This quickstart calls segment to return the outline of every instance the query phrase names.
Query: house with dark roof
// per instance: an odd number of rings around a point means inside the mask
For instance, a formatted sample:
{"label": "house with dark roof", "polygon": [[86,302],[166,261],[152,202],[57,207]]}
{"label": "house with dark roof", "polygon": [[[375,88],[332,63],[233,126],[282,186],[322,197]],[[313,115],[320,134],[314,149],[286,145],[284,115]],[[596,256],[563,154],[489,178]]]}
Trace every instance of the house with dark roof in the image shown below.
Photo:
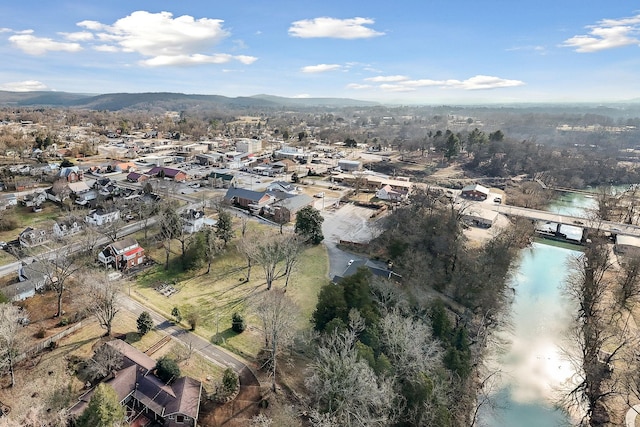
{"label": "house with dark roof", "polygon": [[34,296],[36,292],[44,288],[47,283],[46,267],[40,262],[34,262],[30,264],[22,264],[18,271],[18,282],[7,286],[1,290],[2,294],[8,299],[12,301],[21,301]]}
{"label": "house with dark roof", "polygon": [[108,209],[98,208],[90,211],[88,215],[85,216],[85,222],[92,225],[99,226],[105,225],[112,222],[117,221],[120,217],[120,212],[117,208]]}
{"label": "house with dark roof", "polygon": [[357,273],[359,268],[366,268],[375,276],[382,277],[388,279],[393,279],[401,277],[401,276],[392,270],[392,264],[368,259],[357,259],[349,263],[342,275],[337,275],[332,278],[332,282],[338,284],[346,277],[351,276]]}
{"label": "house with dark roof", "polygon": [[178,182],[184,181],[187,179],[187,175],[185,172],[178,169],[175,169],[162,166],[156,166],[147,172],[146,175],[161,178],[166,178],[171,179]]}
{"label": "house with dark roof", "polygon": [[314,203],[314,200],[310,195],[302,194],[291,196],[287,193],[280,193],[289,195],[290,197],[283,198],[272,204],[264,208],[264,215],[272,218],[276,223],[283,224],[295,220],[295,216],[301,209]]}
{"label": "house with dark roof", "polygon": [[46,230],[42,229],[36,229],[28,227],[20,233],[18,238],[19,242],[22,247],[32,247],[42,245],[50,240],[50,234]]}
{"label": "house with dark roof", "polygon": [[141,173],[135,172],[131,172],[126,176],[127,181],[137,183],[143,182],[150,178],[148,177],[150,176]]}
{"label": "house with dark roof", "polygon": [[[125,408],[126,422],[130,425],[159,425],[165,427],[193,427],[197,425],[202,389],[202,382],[190,377],[180,377],[169,383],[164,382],[154,375],[156,361],[144,353],[121,340],[113,340],[105,343],[123,355],[122,368],[114,372],[102,381],[114,389],[121,405]],[[74,417],[80,416],[87,407],[95,391],[95,387],[81,396],[78,402],[69,409],[69,413]]]}
{"label": "house with dark roof", "polygon": [[230,188],[236,185],[236,176],[232,174],[214,171],[208,175],[208,179],[212,186],[216,188]]}
{"label": "house with dark roof", "polygon": [[145,259],[144,249],[138,244],[137,240],[131,237],[129,237],[122,240],[107,245],[98,255],[98,259],[106,268],[114,268],[120,270],[126,270],[143,263]]}
{"label": "house with dark roof", "polygon": [[265,192],[261,192],[249,190],[242,188],[229,188],[224,198],[225,201],[243,208],[249,209],[253,212],[258,213],[265,206],[272,202],[273,198]]}
{"label": "house with dark roof", "polygon": [[82,224],[75,219],[65,219],[56,221],[53,225],[53,233],[56,237],[61,238],[73,235],[78,233],[82,231]]}

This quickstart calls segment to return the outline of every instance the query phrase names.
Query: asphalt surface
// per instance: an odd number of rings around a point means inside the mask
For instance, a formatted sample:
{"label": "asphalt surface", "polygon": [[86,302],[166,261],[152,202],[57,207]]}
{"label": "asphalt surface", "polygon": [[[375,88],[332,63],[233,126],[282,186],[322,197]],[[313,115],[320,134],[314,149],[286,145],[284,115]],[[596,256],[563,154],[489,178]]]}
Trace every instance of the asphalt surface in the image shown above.
{"label": "asphalt surface", "polygon": [[188,347],[189,346],[212,362],[224,368],[230,367],[238,374],[244,373],[246,377],[246,372],[250,370],[247,365],[234,356],[209,342],[203,338],[183,328],[176,325],[158,313],[144,306],[139,302],[128,296],[124,295],[120,298],[120,304],[122,308],[132,313],[137,317],[144,311],[148,311],[154,322],[156,329],[164,332]]}

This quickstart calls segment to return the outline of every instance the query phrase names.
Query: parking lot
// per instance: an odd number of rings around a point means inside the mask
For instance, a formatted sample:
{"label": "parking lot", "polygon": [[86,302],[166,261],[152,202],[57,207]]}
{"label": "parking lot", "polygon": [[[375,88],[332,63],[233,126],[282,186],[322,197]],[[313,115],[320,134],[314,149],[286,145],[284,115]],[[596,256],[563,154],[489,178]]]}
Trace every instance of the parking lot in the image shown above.
{"label": "parking lot", "polygon": [[335,243],[344,240],[363,243],[367,242],[377,235],[379,231],[376,227],[376,222],[370,219],[371,215],[375,210],[367,208],[356,206],[352,204],[346,204],[333,211],[323,211],[324,220],[323,225],[323,232],[326,240]]}

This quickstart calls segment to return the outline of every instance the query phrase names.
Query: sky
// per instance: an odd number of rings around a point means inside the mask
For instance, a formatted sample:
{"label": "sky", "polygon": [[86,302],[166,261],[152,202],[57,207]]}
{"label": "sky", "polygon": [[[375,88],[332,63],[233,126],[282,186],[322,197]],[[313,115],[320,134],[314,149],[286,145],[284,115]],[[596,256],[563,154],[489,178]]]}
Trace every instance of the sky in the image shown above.
{"label": "sky", "polygon": [[528,102],[615,102],[640,98],[640,11],[629,1],[540,0],[534,1],[491,0],[368,0],[363,2],[328,0],[247,0],[225,1],[203,0],[19,0],[0,3],[0,90],[20,91],[45,90],[93,94],[125,92],[172,92],[222,95],[231,97],[264,94],[288,97],[341,97],[395,104],[465,104]]}

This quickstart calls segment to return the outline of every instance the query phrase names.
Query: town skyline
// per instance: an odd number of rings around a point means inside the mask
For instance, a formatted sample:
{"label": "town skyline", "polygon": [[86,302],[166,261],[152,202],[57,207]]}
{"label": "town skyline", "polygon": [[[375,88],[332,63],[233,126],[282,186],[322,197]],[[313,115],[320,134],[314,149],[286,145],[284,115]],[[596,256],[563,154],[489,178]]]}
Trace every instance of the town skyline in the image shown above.
{"label": "town skyline", "polygon": [[559,102],[621,102],[640,98],[640,84],[635,77],[638,61],[640,14],[625,3],[585,5],[576,1],[527,4],[479,4],[465,0],[455,5],[441,1],[428,5],[374,1],[359,6],[329,1],[320,5],[286,1],[240,7],[236,4],[209,4],[200,0],[182,4],[165,1],[113,2],[106,4],[88,4],[75,0],[40,3],[30,0],[0,6],[0,50],[6,62],[0,73],[0,91],[56,91],[86,94],[160,92],[217,95],[232,97],[266,94],[294,98],[348,98],[392,104]]}

